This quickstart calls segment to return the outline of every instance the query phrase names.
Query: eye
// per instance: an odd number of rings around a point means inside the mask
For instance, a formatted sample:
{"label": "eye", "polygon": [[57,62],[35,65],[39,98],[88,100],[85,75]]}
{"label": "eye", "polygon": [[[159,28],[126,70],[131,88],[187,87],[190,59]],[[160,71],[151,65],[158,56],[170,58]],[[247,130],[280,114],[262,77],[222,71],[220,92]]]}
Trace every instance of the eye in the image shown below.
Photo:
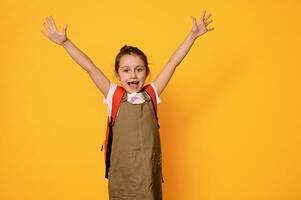
{"label": "eye", "polygon": [[139,72],[144,70],[141,68],[138,69]]}
{"label": "eye", "polygon": [[128,72],[130,70],[127,69],[125,70],[122,71],[124,72]]}

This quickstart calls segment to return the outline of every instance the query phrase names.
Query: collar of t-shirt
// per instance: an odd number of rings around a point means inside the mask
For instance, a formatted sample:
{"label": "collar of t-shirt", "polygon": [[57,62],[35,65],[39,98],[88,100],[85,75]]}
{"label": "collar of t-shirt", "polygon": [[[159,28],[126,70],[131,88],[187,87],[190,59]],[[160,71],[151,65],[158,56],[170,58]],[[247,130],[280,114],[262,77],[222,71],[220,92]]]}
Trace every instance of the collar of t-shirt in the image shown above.
{"label": "collar of t-shirt", "polygon": [[144,96],[143,96],[142,92],[136,92],[132,93],[127,93],[127,101],[132,104],[143,104],[141,103],[145,102]]}

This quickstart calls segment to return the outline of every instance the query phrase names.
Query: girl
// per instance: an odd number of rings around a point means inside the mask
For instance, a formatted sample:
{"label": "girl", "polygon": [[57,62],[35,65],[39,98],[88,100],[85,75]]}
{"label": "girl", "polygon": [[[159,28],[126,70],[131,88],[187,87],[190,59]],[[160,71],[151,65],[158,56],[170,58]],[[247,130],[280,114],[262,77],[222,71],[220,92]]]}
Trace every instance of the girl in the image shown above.
{"label": "girl", "polygon": [[[178,48],[170,58],[166,65],[154,81],[145,86],[144,83],[150,72],[146,55],[139,48],[125,45],[121,49],[115,60],[115,74],[122,86],[120,86],[110,81],[94,63],[81,51],[73,44],[66,34],[67,24],[65,24],[62,31],[58,31],[57,27],[54,20],[51,16],[46,18],[42,32],[45,36],[53,42],[62,46],[72,58],[77,63],[86,71],[104,96],[104,102],[107,106],[108,112],[108,120],[111,130],[109,148],[108,161],[108,190],[110,200],[120,199],[141,200],[162,200],[162,190],[161,179],[163,183],[162,170],[162,158],[159,131],[155,107],[160,103],[160,96],[177,67],[189,51],[196,39],[207,32],[215,29],[206,27],[213,21],[208,19],[211,15],[206,16],[206,10],[204,10],[198,23],[194,15],[192,28],[182,44]],[[117,113],[116,120],[112,123],[112,117],[114,109],[113,107],[115,100],[117,91],[123,91]],[[146,91],[153,91],[152,95]]]}

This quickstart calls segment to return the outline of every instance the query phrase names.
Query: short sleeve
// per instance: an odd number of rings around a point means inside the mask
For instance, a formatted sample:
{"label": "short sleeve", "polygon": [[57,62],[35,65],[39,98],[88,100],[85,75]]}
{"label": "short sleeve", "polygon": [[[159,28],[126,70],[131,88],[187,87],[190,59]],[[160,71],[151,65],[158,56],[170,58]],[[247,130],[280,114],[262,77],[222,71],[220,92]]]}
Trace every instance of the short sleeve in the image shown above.
{"label": "short sleeve", "polygon": [[112,82],[110,82],[110,86],[107,96],[104,98],[103,103],[107,105],[108,116],[110,117],[111,116],[112,106],[112,101],[113,95],[117,87],[117,84]]}
{"label": "short sleeve", "polygon": [[156,85],[155,87],[154,82],[150,82],[152,83],[150,84],[153,88],[155,92],[156,96],[157,103],[158,105],[161,101],[157,91]]}

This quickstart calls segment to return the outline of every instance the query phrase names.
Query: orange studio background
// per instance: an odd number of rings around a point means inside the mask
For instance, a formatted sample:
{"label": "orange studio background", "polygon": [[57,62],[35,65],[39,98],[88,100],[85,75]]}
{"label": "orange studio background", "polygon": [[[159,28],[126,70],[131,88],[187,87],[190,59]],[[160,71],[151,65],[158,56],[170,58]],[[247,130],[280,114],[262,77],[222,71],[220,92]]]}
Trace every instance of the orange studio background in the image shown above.
{"label": "orange studio background", "polygon": [[193,15],[199,18],[203,8],[212,14],[214,31],[209,32],[197,39],[189,53],[177,69],[167,87],[162,94],[159,109],[159,118],[163,155],[163,194],[165,200],[298,200],[301,196],[300,97],[300,3],[296,1],[240,1],[236,0],[224,1],[169,1],[100,1],[72,1],[2,0],[0,8],[1,33],[0,104],[0,200],[95,200],[108,199],[107,181],[104,177],[104,158],[100,148],[105,136],[107,112],[102,95],[85,71],[73,61],[64,49],[48,40],[41,32],[46,16],[53,16],[59,29],[68,24],[67,35],[111,80],[117,82],[113,75],[114,58],[124,44],[138,46],[149,56],[152,81],[164,66],[171,55],[184,39],[191,28]]}

